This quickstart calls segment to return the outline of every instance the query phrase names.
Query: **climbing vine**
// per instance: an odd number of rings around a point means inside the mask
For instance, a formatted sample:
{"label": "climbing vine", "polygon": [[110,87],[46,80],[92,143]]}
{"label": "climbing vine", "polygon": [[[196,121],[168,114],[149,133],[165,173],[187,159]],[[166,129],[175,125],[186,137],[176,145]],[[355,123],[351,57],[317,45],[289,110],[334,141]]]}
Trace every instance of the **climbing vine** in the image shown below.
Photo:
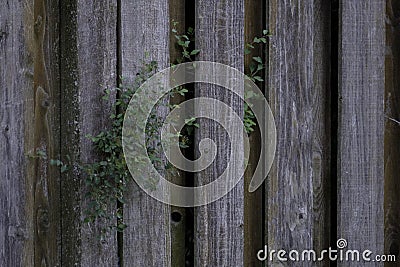
{"label": "climbing vine", "polygon": [[[126,164],[122,146],[122,132],[124,116],[130,100],[140,86],[158,71],[158,65],[156,61],[149,61],[145,59],[133,82],[128,87],[124,81],[120,87],[106,90],[103,99],[110,102],[110,96],[116,94],[118,97],[114,104],[110,118],[112,125],[107,129],[94,136],[90,135],[86,136],[92,141],[95,150],[101,159],[87,164],[80,164],[81,169],[85,175],[85,185],[87,204],[84,210],[85,215],[84,222],[90,224],[97,222],[102,222],[101,237],[111,231],[123,231],[127,226],[123,220],[122,209],[115,202],[124,203],[124,195],[127,188],[127,183],[130,179],[130,174]],[[161,171],[174,170],[160,158],[161,145],[158,139],[158,133],[163,121],[157,114],[157,108],[161,105],[165,105],[166,100],[161,100],[153,110],[146,125],[146,144],[149,157],[153,164]],[[173,22],[172,33],[176,40],[176,44],[180,52],[180,57],[176,60],[176,64],[193,61],[201,51],[193,48],[194,36],[194,29],[189,27],[183,35],[176,30],[177,22]],[[261,74],[265,67],[261,56],[254,56],[251,63],[246,70],[247,78],[256,83],[263,81]],[[186,125],[181,133],[176,133],[179,137],[181,148],[187,148],[194,133],[194,129],[200,127],[195,118],[189,118],[185,120]],[[250,107],[245,102],[243,122],[248,133],[253,132],[256,125],[255,117]],[[244,50],[245,54],[250,54],[255,47],[267,43],[268,31],[263,31],[263,36],[255,37],[251,43],[246,44]],[[179,95],[184,97],[190,90],[184,86],[180,86],[173,89],[166,95],[166,99]],[[63,173],[69,167],[59,160],[52,159],[51,164],[59,167]],[[170,109],[176,108],[176,104],[167,104]],[[252,95],[245,93],[245,99],[251,99]],[[37,156],[45,156],[39,152]]]}

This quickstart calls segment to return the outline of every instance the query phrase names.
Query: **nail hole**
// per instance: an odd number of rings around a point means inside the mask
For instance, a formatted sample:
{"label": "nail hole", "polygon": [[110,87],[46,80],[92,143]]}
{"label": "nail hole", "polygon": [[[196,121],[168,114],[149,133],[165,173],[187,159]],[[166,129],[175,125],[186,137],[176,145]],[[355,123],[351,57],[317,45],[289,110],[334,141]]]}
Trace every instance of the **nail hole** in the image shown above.
{"label": "nail hole", "polygon": [[182,216],[179,212],[175,211],[171,213],[171,218],[173,222],[180,222],[182,220]]}
{"label": "nail hole", "polygon": [[9,126],[6,126],[5,129],[6,132],[10,131],[9,130]]}
{"label": "nail hole", "polygon": [[305,217],[304,216],[301,212],[299,215],[299,219],[301,220]]}
{"label": "nail hole", "polygon": [[42,107],[46,108],[50,106],[48,105],[50,105],[48,100],[43,100],[42,103]]}

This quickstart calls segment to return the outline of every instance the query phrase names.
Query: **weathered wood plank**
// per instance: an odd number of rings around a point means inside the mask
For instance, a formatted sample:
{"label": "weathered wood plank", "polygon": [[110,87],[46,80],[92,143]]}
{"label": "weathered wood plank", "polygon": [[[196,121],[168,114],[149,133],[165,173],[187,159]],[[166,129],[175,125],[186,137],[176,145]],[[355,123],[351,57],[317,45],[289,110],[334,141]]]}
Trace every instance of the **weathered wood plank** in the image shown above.
{"label": "weathered wood plank", "polygon": [[[384,138],[385,144],[384,150],[385,168],[385,186],[384,190],[385,198],[384,208],[385,216],[385,254],[390,254],[399,257],[400,241],[400,211],[398,207],[400,206],[400,184],[398,180],[398,175],[400,172],[400,164],[398,164],[400,157],[400,124],[398,123],[400,116],[400,111],[399,107],[400,101],[400,95],[398,90],[400,83],[399,77],[400,65],[400,35],[397,29],[399,20],[398,20],[400,8],[400,1],[394,0],[386,0],[386,43],[385,66],[385,134]],[[386,266],[396,266],[396,263],[386,263]]]}
{"label": "weathered wood plank", "polygon": [[[31,3],[27,2],[8,4],[4,14],[2,14],[2,47],[7,48],[2,51],[5,58],[3,62],[8,62],[12,65],[4,65],[2,80],[6,89],[3,95],[2,103],[6,103],[2,115],[5,125],[5,141],[2,147],[9,150],[4,151],[4,177],[18,182],[9,182],[5,184],[9,186],[4,196],[11,196],[12,203],[7,203],[6,213],[3,217],[8,220],[7,233],[4,237],[5,242],[16,239],[11,243],[3,247],[9,249],[9,255],[1,257],[5,266],[33,265],[52,266],[59,264],[60,257],[59,244],[59,171],[50,165],[50,159],[58,153],[58,138],[52,138],[59,133],[58,120],[58,72],[57,41],[58,31],[55,22],[58,18],[53,5],[46,2],[37,0]],[[18,247],[20,242],[24,242],[25,252],[21,254],[22,248]],[[45,19],[50,16],[55,19]],[[13,167],[12,172],[7,167]],[[15,247],[9,246],[15,242]],[[13,255],[16,251],[20,255]],[[55,66],[54,70],[48,67]],[[13,128],[17,124],[19,128]],[[56,0],[53,4],[57,5]]]}
{"label": "weathered wood plank", "polygon": [[117,81],[117,0],[108,0],[97,2],[84,2],[80,1],[63,3],[64,13],[62,27],[62,69],[63,81],[62,92],[63,104],[61,112],[64,114],[62,123],[63,159],[68,164],[68,156],[73,163],[70,169],[63,179],[63,202],[66,206],[67,216],[63,217],[63,264],[68,265],[78,264],[84,266],[118,266],[118,250],[116,233],[113,232],[100,241],[100,230],[113,222],[100,222],[90,226],[81,223],[85,215],[84,211],[87,204],[84,187],[84,174],[80,172],[77,163],[84,164],[100,160],[93,150],[92,142],[85,136],[89,135],[95,135],[110,126],[110,121],[112,98],[107,102],[101,99],[104,93],[104,89],[116,87]]}
{"label": "weathered wood plank", "polygon": [[[266,238],[269,249],[283,249],[287,251],[293,250],[312,249],[319,250],[328,246],[329,230],[329,197],[328,193],[330,145],[329,132],[329,56],[329,2],[320,0],[298,2],[273,0],[269,2],[268,24],[271,34],[269,48],[269,69],[267,75],[270,105],[275,117],[278,140],[275,161],[268,179],[266,187],[266,214],[267,218],[266,233]],[[308,261],[297,266],[310,266]],[[273,261],[278,264],[276,256]]]}
{"label": "weathered wood plank", "polygon": [[[121,0],[121,19],[120,54],[120,74],[125,78],[128,83],[133,80],[137,72],[139,72],[143,60],[147,61],[152,60],[157,61],[159,70],[169,66],[169,33],[170,29],[169,18],[169,4],[167,0],[158,0],[149,2],[144,0],[135,1]],[[124,207],[123,217],[128,226],[123,233],[123,258],[124,266],[171,266],[171,248],[170,207],[158,201],[145,194],[132,180],[128,182],[128,189],[125,196],[126,200]],[[146,51],[149,54],[149,58],[145,58]],[[162,115],[162,111],[157,114]]]}
{"label": "weathered wood plank", "polygon": [[[244,234],[243,224],[244,202],[244,184],[242,179],[227,195],[213,203],[195,209],[194,266],[243,266]],[[238,0],[231,1],[225,0],[219,1],[215,0],[207,1],[201,0],[196,2],[196,48],[200,50],[199,60],[213,61],[229,65],[243,71],[244,65],[244,0]],[[195,145],[198,145],[200,140],[204,138],[210,138],[216,141],[218,154],[211,165],[205,170],[195,175],[195,184],[200,185],[207,184],[218,177],[226,167],[228,161],[234,162],[244,155],[234,155],[238,158],[229,158],[229,136],[216,124],[210,121],[200,119],[200,128],[197,132]],[[239,114],[243,113],[243,102],[237,98],[233,97],[226,89],[221,89],[213,85],[197,84],[195,88],[195,97],[212,97],[225,102]],[[230,144],[236,146],[242,144],[239,142]]]}
{"label": "weathered wood plank", "polygon": [[62,261],[64,265],[80,266],[81,249],[80,228],[81,230],[80,211],[80,190],[79,153],[79,133],[78,129],[79,113],[78,94],[79,96],[78,83],[77,34],[77,28],[76,1],[60,1],[60,41],[60,106],[63,116],[61,116],[61,137],[62,143],[67,145],[61,145],[61,160],[70,166],[69,170],[61,175],[61,207],[63,214],[61,219],[62,231],[61,235],[62,241]]}
{"label": "weathered wood plank", "polygon": [[[59,54],[59,0],[53,1],[45,1],[47,17],[45,31],[46,29],[44,44],[44,56],[47,72],[47,76],[49,88],[50,101],[48,111],[49,133],[51,136],[50,140],[52,145],[48,155],[49,159],[58,159],[60,155],[60,88],[59,65],[60,61]],[[61,214],[60,207],[60,202],[61,198],[60,191],[60,169],[56,166],[51,165],[49,168],[49,200],[50,204],[49,215],[50,219],[49,242],[49,253],[50,257],[49,266],[56,266],[61,264],[61,229],[60,218]]]}
{"label": "weathered wood plank", "polygon": [[[257,127],[257,129],[249,135],[251,151],[249,159],[249,164],[246,171],[244,179],[244,262],[244,266],[262,266],[262,262],[258,260],[256,256],[259,249],[263,248],[263,229],[264,225],[263,218],[263,188],[261,187],[254,192],[250,192],[247,190],[258,162],[261,147],[259,145],[261,141],[260,132]],[[263,0],[245,0],[245,39],[245,43],[252,43],[255,36],[261,36],[264,29],[263,10]],[[244,64],[245,71],[247,74],[253,59],[251,58],[258,56],[263,56],[263,46],[256,46],[249,55],[245,55]]]}
{"label": "weathered wood plank", "polygon": [[[0,169],[0,243],[0,266],[34,266],[34,253],[33,244],[34,240],[33,221],[33,194],[32,190],[33,182],[33,162],[27,155],[33,151],[33,139],[31,134],[33,130],[33,107],[34,103],[33,76],[33,49],[28,50],[32,45],[33,38],[31,29],[24,21],[24,17],[29,17],[26,22],[33,22],[33,3],[26,6],[20,2],[12,1],[4,3],[0,11],[0,84],[1,88],[0,97],[0,158],[1,162]],[[30,34],[31,38],[27,38]]]}
{"label": "weathered wood plank", "polygon": [[[320,251],[330,246],[331,226],[331,222],[335,215],[331,213],[331,205],[335,205],[331,200],[331,195],[337,192],[332,192],[331,185],[331,148],[331,126],[332,112],[331,105],[337,105],[337,101],[331,99],[331,65],[331,2],[324,0],[317,0],[313,2],[314,6],[313,23],[314,27],[313,32],[313,92],[314,100],[313,105],[315,109],[314,114],[314,121],[313,125],[314,137],[312,149],[312,168],[313,176],[312,180],[313,200],[313,219],[312,217],[313,229],[312,235],[313,239],[313,247],[316,251]],[[316,263],[317,266],[326,266],[330,264],[326,258],[322,263]]]}
{"label": "weathered wood plank", "polygon": [[[341,2],[339,56],[339,113],[338,148],[338,238],[345,238],[348,242],[348,249],[368,249],[376,253],[383,253],[384,249],[383,203],[384,147],[383,139],[384,127],[384,58],[385,48],[384,44],[385,36],[384,19],[385,1],[358,1],[354,0]],[[338,263],[339,266],[364,266],[364,262],[344,263]],[[375,262],[375,266],[383,266],[380,264]]]}
{"label": "weathered wood plank", "polygon": [[[187,216],[187,208],[179,207],[171,207],[171,266],[181,267],[186,266],[186,253],[187,249],[185,245]],[[177,40],[174,34],[171,33],[174,27],[180,35],[187,30],[188,26],[186,26],[186,14],[185,10],[186,6],[186,0],[169,0],[169,10],[171,21],[177,22],[176,27],[172,22],[170,25],[170,37],[169,42],[170,62],[174,63],[182,57],[182,52],[177,45]],[[173,183],[181,185],[184,185],[188,182],[184,180],[187,179],[185,172],[175,169],[168,179]],[[185,100],[185,97],[177,94],[170,99],[171,104],[178,104]]]}
{"label": "weathered wood plank", "polygon": [[[104,94],[104,90],[108,88],[114,88],[117,84],[117,0],[107,0],[105,1],[78,1],[77,10],[77,18],[78,28],[77,32],[78,48],[78,59],[80,123],[80,158],[82,164],[93,162],[100,159],[93,150],[92,141],[85,137],[89,134],[94,135],[105,129],[110,127],[110,116],[113,111],[111,108],[114,100],[112,96],[107,102],[101,98]],[[92,226],[83,225],[81,233],[82,243],[82,247],[81,266],[118,266],[118,256],[117,235],[114,230],[100,242],[98,238],[101,229],[111,224],[116,224],[116,220],[102,222]],[[84,199],[84,192],[82,192],[82,200],[81,204],[83,208],[88,204]],[[114,209],[117,207],[110,207]]]}
{"label": "weathered wood plank", "polygon": [[[43,266],[56,265],[59,261],[58,241],[59,227],[59,172],[56,167],[50,165],[50,160],[55,157],[58,150],[58,137],[54,138],[59,133],[58,118],[59,114],[57,105],[58,103],[58,79],[51,79],[49,73],[56,74],[51,78],[57,78],[57,58],[57,45],[54,45],[58,35],[58,31],[52,28],[56,25],[54,20],[47,19],[54,14],[57,21],[58,14],[53,12],[45,0],[37,0],[33,2],[33,13],[28,15],[29,21],[25,22],[32,26],[32,35],[27,38],[31,38],[33,54],[34,109],[33,152],[33,174],[32,178],[33,186],[33,206],[32,210],[33,214],[34,262],[35,266]],[[55,69],[51,69],[51,63],[54,64]]]}

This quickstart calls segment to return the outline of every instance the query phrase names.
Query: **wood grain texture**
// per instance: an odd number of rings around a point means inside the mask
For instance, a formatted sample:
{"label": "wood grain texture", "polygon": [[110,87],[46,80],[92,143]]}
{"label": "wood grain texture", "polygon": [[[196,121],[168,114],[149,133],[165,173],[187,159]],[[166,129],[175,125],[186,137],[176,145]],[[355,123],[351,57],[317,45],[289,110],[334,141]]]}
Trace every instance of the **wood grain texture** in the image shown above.
{"label": "wood grain texture", "polygon": [[[268,24],[271,34],[269,46],[269,68],[267,73],[269,102],[274,115],[277,128],[277,150],[275,160],[268,178],[266,188],[266,243],[270,249],[298,250],[309,249],[319,250],[327,247],[329,235],[329,197],[328,193],[330,145],[329,132],[329,61],[330,54],[329,45],[329,1],[318,0],[297,2],[273,0],[269,2]],[[270,262],[271,266],[278,266],[287,264],[278,261],[275,256],[274,262]],[[297,266],[309,266],[309,262],[295,264]]]}
{"label": "wood grain texture", "polygon": [[[47,72],[49,83],[51,90],[51,98],[49,110],[50,130],[52,137],[53,148],[51,152],[50,159],[60,159],[60,92],[60,59],[59,50],[60,52],[59,36],[60,32],[59,25],[60,16],[59,15],[59,0],[55,0],[53,1],[46,1],[46,9],[48,14],[45,45],[45,55],[44,55],[47,68]],[[60,179],[61,179],[59,166],[50,166],[51,179],[49,184],[50,186],[52,198],[50,199],[51,203],[50,216],[52,222],[51,225],[50,248],[51,261],[49,266],[61,266],[61,222],[61,204]]]}
{"label": "wood grain texture", "polygon": [[[79,93],[80,121],[80,159],[82,164],[89,163],[100,160],[99,155],[96,155],[93,149],[92,141],[85,136],[90,135],[97,135],[99,132],[111,127],[110,115],[115,111],[110,108],[116,98],[112,97],[107,101],[103,101],[104,90],[108,88],[115,88],[117,84],[117,4],[117,0],[106,0],[104,1],[78,1],[77,10],[77,20],[78,26],[77,33],[78,47],[77,51],[78,57]],[[111,224],[116,224],[116,220],[100,222],[95,225],[83,225],[81,230],[82,246],[81,266],[118,266],[117,239],[115,230],[100,242],[98,238],[100,234],[100,229]],[[89,204],[85,202],[84,191],[82,194],[82,208]],[[84,214],[82,214],[80,219],[83,219]],[[109,207],[114,209],[117,207]]]}
{"label": "wood grain texture", "polygon": [[[1,55],[6,63],[1,70],[1,83],[3,87],[1,120],[4,127],[2,144],[3,164],[1,169],[4,180],[2,184],[2,206],[5,213],[1,225],[6,231],[2,233],[4,244],[3,248],[8,250],[8,254],[1,253],[1,264],[5,266],[56,266],[60,259],[59,233],[60,229],[59,218],[59,173],[57,169],[49,164],[49,160],[58,153],[58,139],[51,138],[59,133],[58,120],[58,70],[57,41],[58,31],[55,23],[58,12],[54,12],[55,5],[43,1],[23,2],[7,3],[7,7],[1,15]],[[37,151],[41,151],[42,156],[38,156]],[[45,19],[51,16],[55,19]],[[55,66],[54,70],[48,66]]]}
{"label": "wood grain texture", "polygon": [[[58,35],[57,25],[58,13],[56,8],[57,2],[50,4],[43,0],[35,0],[33,4],[33,16],[32,20],[33,26],[33,55],[34,70],[33,74],[34,88],[34,128],[33,137],[35,158],[34,159],[33,192],[34,250],[35,260],[34,262],[35,266],[54,266],[58,264],[60,260],[59,247],[59,235],[60,227],[59,220],[60,214],[59,205],[60,201],[59,180],[59,171],[57,167],[50,164],[50,160],[58,157],[59,114],[58,109],[59,83],[58,78],[58,47],[57,43]],[[38,155],[39,150],[44,156]]]}
{"label": "wood grain texture", "polygon": [[[384,145],[384,82],[385,27],[384,23],[385,1],[373,1],[369,2],[352,0],[341,2],[339,56],[339,114],[338,149],[338,238],[345,238],[348,242],[348,248],[355,249],[368,249],[376,253],[383,253],[384,249],[383,205]],[[364,263],[350,263],[338,263],[338,266],[364,266]],[[383,266],[375,262],[374,266]]]}
{"label": "wood grain texture", "polygon": [[[384,172],[385,182],[384,194],[385,196],[384,210],[385,228],[385,254],[396,255],[397,259],[399,257],[400,241],[400,212],[399,208],[400,202],[400,184],[398,180],[398,175],[400,172],[400,164],[398,164],[400,157],[400,123],[398,123],[400,116],[400,111],[399,107],[400,101],[400,93],[398,89],[400,84],[399,76],[400,68],[400,35],[398,30],[400,11],[400,1],[396,0],[388,0],[386,3],[386,37],[385,70],[385,134],[384,138],[385,144],[384,150],[385,168]],[[396,266],[396,263],[386,263],[385,266]]]}
{"label": "wood grain texture", "polygon": [[77,29],[77,5],[76,1],[60,1],[60,36],[60,87],[61,95],[60,108],[62,113],[61,120],[61,140],[63,145],[61,145],[61,160],[70,166],[67,172],[61,174],[61,208],[63,212],[61,220],[62,230],[61,236],[62,242],[62,262],[64,265],[79,266],[81,258],[81,241],[80,234],[81,224],[80,215],[81,211],[80,204],[80,188],[79,153],[79,104],[78,100],[79,92],[78,85]]}
{"label": "wood grain texture", "polygon": [[[121,13],[120,70],[122,76],[128,84],[132,81],[142,65],[143,60],[148,61],[152,60],[157,61],[159,70],[169,66],[169,33],[170,29],[169,4],[167,0],[156,0],[151,2],[143,0],[135,1],[121,0]],[[150,197],[131,180],[128,185],[123,215],[128,227],[124,232],[123,241],[123,248],[124,266],[171,266],[171,248],[170,207]],[[146,51],[150,57],[145,58]],[[163,111],[157,113],[162,116]]]}
{"label": "wood grain texture", "polygon": [[[263,247],[263,230],[264,226],[263,217],[263,188],[259,187],[255,192],[249,192],[248,189],[259,158],[261,148],[259,145],[261,141],[260,131],[256,127],[256,130],[250,134],[249,138],[251,150],[249,160],[249,164],[246,171],[244,179],[244,250],[244,266],[250,266],[254,267],[258,266],[262,266],[262,262],[258,260],[256,256],[258,251]],[[263,0],[245,0],[245,32],[245,43],[252,43],[254,38],[262,35],[265,28],[264,26],[263,13]],[[245,73],[249,73],[250,63],[254,60],[251,58],[259,56],[263,58],[263,46],[257,45],[252,51],[252,53],[245,55],[244,62]]]}
{"label": "wood grain texture", "polygon": [[28,153],[33,151],[33,141],[32,134],[34,125],[33,120],[34,93],[33,86],[33,49],[29,50],[31,38],[26,37],[32,33],[24,22],[25,8],[30,8],[30,17],[33,17],[33,5],[26,6],[21,2],[9,1],[3,4],[0,13],[0,84],[1,88],[0,95],[0,175],[1,179],[0,186],[0,266],[34,266],[34,255],[33,244],[34,240],[33,221],[33,161],[28,157]]}
{"label": "wood grain texture", "polygon": [[[238,184],[224,197],[210,204],[195,209],[194,266],[244,266],[244,220],[243,215],[244,211],[244,183],[241,179]],[[214,0],[208,1],[200,0],[196,2],[196,48],[200,50],[199,60],[212,61],[229,65],[243,71],[244,67],[244,0],[238,0],[231,1],[225,0],[220,1]],[[200,185],[208,183],[215,179],[225,170],[227,162],[241,162],[239,158],[244,156],[235,154],[234,158],[229,158],[230,146],[242,145],[240,142],[230,144],[229,136],[216,124],[208,120],[200,119],[200,127],[195,136],[195,146],[204,138],[211,138],[217,143],[217,156],[207,169],[195,175],[195,184]],[[226,89],[206,84],[197,84],[195,88],[195,97],[212,97],[225,102],[241,116],[243,112],[243,102],[237,98],[228,93]]]}
{"label": "wood grain texture", "polygon": [[[171,266],[181,267],[186,266],[186,256],[187,250],[185,242],[188,229],[186,229],[187,219],[189,213],[187,208],[179,207],[171,207],[171,215],[174,214],[175,216],[171,217]],[[178,59],[182,58],[182,50],[178,47],[176,38],[172,31],[174,27],[180,35],[185,32],[189,26],[186,25],[186,14],[185,10],[186,6],[186,0],[169,0],[169,11],[171,20],[178,23],[175,27],[173,23],[170,23],[169,49],[170,55],[170,62],[176,64]],[[181,185],[185,185],[187,181],[186,172],[175,169],[168,177],[169,181]],[[170,104],[178,104],[184,101],[186,97],[177,94],[170,98]]]}
{"label": "wood grain texture", "polygon": [[71,165],[70,169],[63,177],[62,190],[65,215],[63,219],[63,264],[67,266],[76,264],[80,266],[118,266],[118,251],[116,233],[113,232],[100,241],[99,237],[101,228],[116,222],[105,221],[90,225],[82,224],[85,208],[88,203],[85,199],[84,174],[80,172],[78,164],[90,163],[100,159],[93,150],[92,142],[85,136],[89,135],[95,135],[110,126],[110,119],[113,96],[107,102],[101,99],[106,88],[115,88],[117,81],[117,30],[117,1],[113,0],[89,2],[80,1],[63,3],[64,16],[62,26],[62,68],[61,72],[63,76],[62,89],[62,109],[63,119],[62,123],[63,161]]}
{"label": "wood grain texture", "polygon": [[[332,105],[337,105],[337,101],[331,98],[331,81],[331,61],[331,42],[331,1],[321,0],[314,1],[313,32],[313,89],[314,101],[313,105],[315,109],[314,114],[314,121],[313,125],[314,137],[312,149],[312,168],[313,176],[312,180],[313,196],[313,248],[317,251],[325,249],[330,246],[331,222],[335,215],[331,213],[331,205],[335,205],[331,200],[331,195],[337,192],[332,192],[331,185],[331,139],[332,141],[331,131]],[[329,260],[324,261],[315,265],[317,266],[329,266]]]}

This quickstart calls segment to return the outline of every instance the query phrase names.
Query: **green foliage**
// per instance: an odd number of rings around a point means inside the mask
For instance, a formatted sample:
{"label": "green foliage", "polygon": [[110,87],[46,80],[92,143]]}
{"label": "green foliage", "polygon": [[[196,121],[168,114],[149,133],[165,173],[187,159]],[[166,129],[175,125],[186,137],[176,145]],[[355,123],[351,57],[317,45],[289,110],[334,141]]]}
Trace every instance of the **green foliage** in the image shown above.
{"label": "green foliage", "polygon": [[[129,86],[120,86],[120,88],[111,89],[107,89],[103,98],[105,101],[109,101],[112,94],[117,94],[117,99],[113,107],[113,113],[110,117],[112,124],[110,128],[102,131],[95,136],[88,136],[93,143],[95,150],[102,160],[86,164],[81,166],[86,176],[86,196],[88,201],[88,205],[85,211],[85,217],[84,222],[89,224],[97,221],[101,221],[105,222],[106,227],[101,229],[102,235],[114,230],[118,231],[122,231],[128,226],[123,222],[122,210],[116,207],[116,200],[124,204],[124,194],[127,188],[127,183],[130,178],[130,174],[126,164],[122,146],[122,130],[124,118],[129,102],[136,91],[141,85],[157,71],[157,62],[152,61],[150,62],[142,62],[142,68],[136,76],[134,82]],[[146,125],[146,144],[148,155],[152,163],[159,170],[172,169],[161,160],[159,151],[161,145],[158,139],[163,120],[158,116],[156,111],[161,104],[165,104],[165,100],[160,100],[151,113]],[[176,61],[179,63],[192,60],[200,51],[194,49],[192,50],[190,46],[194,33],[193,29],[189,28],[186,34],[178,34],[177,29],[172,30],[177,41],[177,45],[181,51],[181,57]],[[165,97],[168,99],[176,95],[184,96],[189,90],[181,85],[169,92]],[[187,124],[186,131],[190,132],[193,127],[199,127],[194,119],[188,119]],[[180,147],[187,147],[190,138],[182,135],[180,139]],[[149,180],[149,187],[154,186]],[[171,109],[176,105],[169,105]]]}
{"label": "green foliage", "polygon": [[[126,164],[122,146],[122,132],[124,116],[129,103],[136,90],[152,75],[157,71],[157,62],[153,61],[144,64],[131,86],[120,86],[120,88],[111,89],[107,89],[103,98],[105,101],[109,101],[112,94],[117,94],[117,99],[113,106],[113,112],[110,118],[112,124],[110,128],[102,131],[95,136],[88,136],[91,140],[98,155],[101,156],[102,160],[87,164],[81,167],[86,175],[86,196],[88,200],[88,205],[85,211],[85,217],[84,222],[91,223],[98,221],[107,222],[105,228],[101,229],[103,235],[111,230],[122,231],[127,227],[123,221],[122,210],[116,207],[117,199],[120,203],[124,203],[124,193],[127,188],[126,184],[130,178],[130,174]],[[152,118],[147,125],[147,132],[151,137],[157,127],[159,122],[156,118]],[[149,151],[149,155],[154,156],[155,151]],[[148,143],[152,140],[147,140]]]}
{"label": "green foliage", "polygon": [[[125,161],[122,146],[122,130],[124,118],[130,100],[140,86],[157,71],[157,61],[142,62],[142,67],[132,83],[128,87],[126,82],[122,82],[123,86],[113,89],[106,89],[103,99],[110,102],[111,95],[117,94],[117,98],[113,106],[113,112],[110,116],[111,126],[94,136],[87,136],[93,142],[94,148],[101,160],[81,165],[83,171],[85,175],[86,195],[88,204],[86,208],[84,222],[89,224],[97,222],[103,222],[104,227],[101,231],[102,236],[110,231],[123,231],[127,226],[124,222],[121,208],[117,208],[116,201],[124,204],[124,195],[127,189],[127,183],[131,177]],[[158,170],[165,171],[173,169],[160,158],[160,150],[159,133],[163,120],[157,114],[158,107],[166,103],[165,99],[159,102],[153,110],[146,124],[146,145],[149,157]],[[191,62],[201,52],[193,48],[194,34],[193,28],[189,28],[186,33],[180,34],[176,29],[177,22],[173,22],[174,27],[172,31],[176,40],[176,44],[181,52],[176,63]],[[188,147],[195,128],[200,127],[195,118],[190,118],[185,120],[186,125],[181,133],[176,133],[180,138],[180,147],[184,148]],[[265,68],[261,57],[255,56],[247,72],[248,78],[255,82],[262,82],[260,72]],[[245,103],[244,114],[244,124],[247,132],[253,131],[256,124],[254,115],[249,106]],[[249,54],[256,45],[266,43],[267,32],[263,32],[263,36],[254,38],[252,43],[246,44],[245,53]],[[189,91],[186,87],[180,86],[167,93],[166,99],[176,96],[185,96]],[[68,167],[58,160],[52,160],[51,163],[65,171]],[[167,104],[170,109],[174,108],[177,104]],[[245,94],[245,98],[250,99],[251,95]],[[150,180],[149,187],[154,186]]]}
{"label": "green foliage", "polygon": [[[261,76],[262,72],[265,68],[265,64],[260,56],[254,56],[249,66],[245,71],[245,73],[250,80],[255,83],[259,83],[264,81]],[[247,133],[250,133],[254,131],[254,127],[257,125],[255,116],[250,107],[246,102],[244,105],[244,125]],[[263,35],[260,37],[254,37],[253,42],[245,44],[245,55],[249,55],[253,51],[257,45],[262,45],[267,43],[267,39],[270,35],[267,30],[263,30]],[[249,100],[255,96],[246,91],[245,92],[245,100]]]}
{"label": "green foliage", "polygon": [[[180,57],[176,60],[176,65],[185,62],[194,62],[195,58],[201,51],[193,48],[194,40],[194,30],[191,26],[187,29],[186,33],[180,34],[176,28],[178,22],[172,20],[173,26],[172,33],[177,41],[176,45],[178,50],[180,51]],[[188,148],[190,143],[191,137],[194,133],[195,128],[199,128],[199,124],[197,123],[196,118],[190,118],[185,120],[185,126],[182,131],[182,133],[179,133],[180,137],[180,148]],[[184,85],[174,88],[175,92],[182,96],[183,96],[190,91]],[[178,105],[174,105],[170,108],[173,108]],[[173,67],[175,64],[172,64]]]}
{"label": "green foliage", "polygon": [[176,45],[181,52],[181,56],[176,60],[177,65],[178,64],[189,61],[193,61],[194,57],[200,53],[200,50],[196,49],[193,49],[191,44],[194,42],[194,29],[190,27],[187,29],[186,33],[180,34],[176,28],[176,27],[179,23],[175,21],[172,21],[173,26],[172,33],[174,36],[176,40]]}
{"label": "green foliage", "polygon": [[[50,164],[51,166],[55,166],[59,168],[60,168],[60,172],[63,173],[67,171],[68,171],[69,168],[67,164],[63,163],[61,160],[57,159],[50,159],[49,165]],[[31,155],[28,157],[32,158],[36,158],[44,160],[47,160],[48,158],[46,151],[38,149],[37,151],[36,149],[35,155]],[[67,158],[69,158],[68,156]]]}
{"label": "green foliage", "polygon": [[58,159],[51,159],[50,161],[50,165],[55,166],[59,168],[60,168],[60,172],[63,173],[67,171],[68,171],[68,165],[67,165],[60,160]]}

